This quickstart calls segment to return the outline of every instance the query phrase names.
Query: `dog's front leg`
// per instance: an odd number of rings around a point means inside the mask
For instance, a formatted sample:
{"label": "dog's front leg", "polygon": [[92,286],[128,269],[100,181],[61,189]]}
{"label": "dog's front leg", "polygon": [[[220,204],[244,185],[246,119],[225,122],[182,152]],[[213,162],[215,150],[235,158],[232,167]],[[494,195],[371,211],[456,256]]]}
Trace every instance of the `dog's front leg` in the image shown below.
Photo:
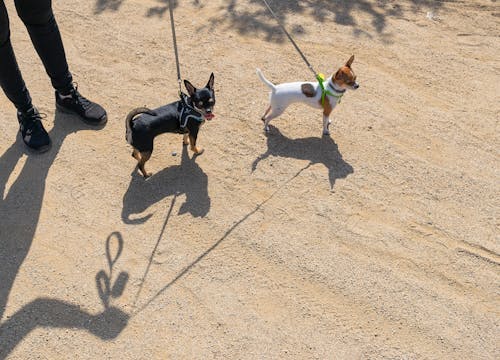
{"label": "dog's front leg", "polygon": [[329,103],[330,102],[327,102],[324,107],[323,116],[323,135],[330,135],[329,126],[331,122],[329,117],[332,111],[332,109]]}
{"label": "dog's front leg", "polygon": [[331,122],[328,115],[323,115],[323,135],[330,135],[329,126]]}
{"label": "dog's front leg", "polygon": [[185,133],[183,136],[183,145],[188,145],[189,143],[189,138],[188,133]]}
{"label": "dog's front leg", "polygon": [[190,148],[195,154],[200,155],[204,151],[203,149],[196,146],[197,136],[197,132],[192,133],[194,134],[189,133]]}

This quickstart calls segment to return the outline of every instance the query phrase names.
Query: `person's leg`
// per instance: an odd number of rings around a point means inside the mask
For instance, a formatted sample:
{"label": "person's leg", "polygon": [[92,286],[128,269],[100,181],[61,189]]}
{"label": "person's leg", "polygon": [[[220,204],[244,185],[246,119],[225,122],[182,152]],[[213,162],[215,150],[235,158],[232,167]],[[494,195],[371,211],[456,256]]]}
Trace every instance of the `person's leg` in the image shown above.
{"label": "person's leg", "polygon": [[52,9],[52,4],[51,0],[15,0],[16,8],[19,16],[26,26],[35,48],[41,59],[50,78],[53,86],[56,90],[56,105],[59,110],[78,115],[86,122],[92,125],[99,125],[105,123],[107,118],[105,110],[99,105],[90,101],[81,95],[73,85],[72,80],[72,76],[69,69],[60,33]]}
{"label": "person's leg", "polygon": [[52,9],[51,0],[15,0],[16,9],[19,16],[25,25],[27,29],[33,44],[51,80],[53,87],[61,93],[68,94],[72,88],[72,76],[69,69],[60,33]]}
{"label": "person's leg", "polygon": [[19,111],[26,111],[32,107],[30,95],[26,87],[17,63],[10,39],[9,21],[7,11],[3,0],[0,0],[0,85],[7,97],[15,106]]}
{"label": "person's leg", "polygon": [[72,76],[69,70],[61,37],[52,9],[52,4],[51,0],[15,0],[16,8],[19,16],[27,28],[35,48],[41,59],[55,89],[56,105],[59,110],[80,116],[86,122],[92,125],[100,125],[106,122],[107,118],[106,111],[99,105],[87,99],[81,95],[73,85],[72,80]]}
{"label": "person's leg", "polygon": [[17,115],[20,126],[21,135],[24,142],[31,149],[38,152],[44,152],[50,148],[51,142],[49,137],[42,124],[40,115],[36,109],[32,106],[31,98],[21,75],[10,40],[9,20],[6,8],[3,0],[0,0],[0,85],[6,95],[17,108]]}

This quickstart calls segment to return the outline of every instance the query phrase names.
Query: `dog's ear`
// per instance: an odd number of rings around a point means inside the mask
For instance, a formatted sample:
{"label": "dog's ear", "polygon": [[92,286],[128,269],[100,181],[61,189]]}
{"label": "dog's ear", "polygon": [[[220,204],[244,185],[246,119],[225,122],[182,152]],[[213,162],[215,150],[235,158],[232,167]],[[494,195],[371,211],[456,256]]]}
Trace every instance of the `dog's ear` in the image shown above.
{"label": "dog's ear", "polygon": [[206,86],[206,88],[209,88],[207,89],[213,90],[214,88],[214,73],[211,73],[209,80]]}
{"label": "dog's ear", "polygon": [[354,60],[354,56],[353,54],[347,62],[346,62],[345,66],[349,67],[350,68],[352,63]]}
{"label": "dog's ear", "polygon": [[343,71],[342,73],[341,69],[337,70],[337,71],[333,77],[334,80],[341,80],[343,77]]}
{"label": "dog's ear", "polygon": [[188,80],[184,80],[184,84],[188,92],[189,96],[193,96],[196,91],[196,89]]}

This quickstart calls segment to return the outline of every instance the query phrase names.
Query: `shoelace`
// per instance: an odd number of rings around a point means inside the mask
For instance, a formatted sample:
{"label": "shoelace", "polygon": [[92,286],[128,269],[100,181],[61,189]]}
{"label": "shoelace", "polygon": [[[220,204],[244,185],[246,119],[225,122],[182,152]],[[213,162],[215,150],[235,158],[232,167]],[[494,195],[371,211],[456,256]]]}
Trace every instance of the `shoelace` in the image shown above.
{"label": "shoelace", "polygon": [[38,111],[32,113],[34,114],[26,114],[26,113],[21,115],[22,117],[21,126],[25,132],[26,135],[31,135],[32,133],[35,128],[39,129],[41,125],[41,121],[45,120],[47,118],[47,114],[43,113],[39,113]]}
{"label": "shoelace", "polygon": [[76,104],[79,104],[86,110],[90,107],[91,103],[90,101],[81,95],[78,91],[78,84],[76,83],[74,83],[74,87],[71,93],[73,99]]}

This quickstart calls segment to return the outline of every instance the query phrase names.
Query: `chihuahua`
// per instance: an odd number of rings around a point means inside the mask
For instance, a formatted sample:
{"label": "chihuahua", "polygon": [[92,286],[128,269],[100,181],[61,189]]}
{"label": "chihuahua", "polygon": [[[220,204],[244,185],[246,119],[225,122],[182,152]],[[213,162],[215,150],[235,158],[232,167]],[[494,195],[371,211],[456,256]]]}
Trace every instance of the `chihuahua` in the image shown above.
{"label": "chihuahua", "polygon": [[184,84],[188,92],[189,96],[181,93],[181,100],[163,106],[153,110],[143,107],[132,110],[127,116],[125,121],[126,129],[126,140],[133,148],[132,155],[138,162],[138,167],[145,179],[153,175],[145,170],[145,163],[150,159],[153,149],[154,138],[158,135],[165,133],[179,133],[184,135],[183,140],[184,145],[190,144],[191,150],[198,155],[204,151],[196,145],[199,128],[206,120],[214,119],[213,108],[215,104],[214,79],[214,74],[212,73],[207,84],[204,88],[200,89],[195,88],[188,80],[184,80]]}
{"label": "chihuahua", "polygon": [[275,85],[265,78],[260,69],[257,69],[257,73],[262,81],[271,89],[270,98],[270,104],[261,119],[265,123],[264,131],[269,132],[269,122],[283,113],[290,104],[296,102],[301,102],[316,108],[323,109],[323,135],[330,135],[329,126],[331,122],[329,118],[332,111],[347,89],[358,89],[359,85],[356,81],[356,76],[351,67],[354,58],[354,54],[340,69],[325,82],[323,91],[319,82],[298,82],[286,83]]}

